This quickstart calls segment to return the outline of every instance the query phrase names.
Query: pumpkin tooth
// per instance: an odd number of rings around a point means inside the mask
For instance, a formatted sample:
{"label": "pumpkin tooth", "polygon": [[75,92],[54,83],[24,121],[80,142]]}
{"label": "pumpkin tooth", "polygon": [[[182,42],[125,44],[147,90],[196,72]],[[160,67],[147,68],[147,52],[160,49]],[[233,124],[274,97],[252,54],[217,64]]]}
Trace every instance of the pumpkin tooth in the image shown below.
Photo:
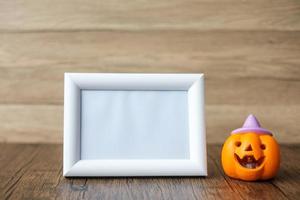
{"label": "pumpkin tooth", "polygon": [[251,168],[252,169],[256,168],[257,164],[256,166],[256,163],[252,162],[250,163],[246,163],[245,166],[247,168]]}

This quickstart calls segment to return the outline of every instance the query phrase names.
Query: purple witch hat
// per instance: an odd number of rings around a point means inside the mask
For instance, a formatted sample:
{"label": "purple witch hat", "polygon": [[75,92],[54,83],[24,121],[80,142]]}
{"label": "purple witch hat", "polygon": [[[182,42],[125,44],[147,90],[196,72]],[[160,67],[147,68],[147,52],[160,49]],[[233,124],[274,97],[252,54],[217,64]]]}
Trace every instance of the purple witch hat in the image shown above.
{"label": "purple witch hat", "polygon": [[233,130],[231,134],[243,133],[250,132],[254,132],[258,134],[267,134],[272,135],[272,134],[269,130],[262,128],[261,128],[260,124],[256,118],[253,114],[250,114],[245,121],[242,128],[240,128]]}

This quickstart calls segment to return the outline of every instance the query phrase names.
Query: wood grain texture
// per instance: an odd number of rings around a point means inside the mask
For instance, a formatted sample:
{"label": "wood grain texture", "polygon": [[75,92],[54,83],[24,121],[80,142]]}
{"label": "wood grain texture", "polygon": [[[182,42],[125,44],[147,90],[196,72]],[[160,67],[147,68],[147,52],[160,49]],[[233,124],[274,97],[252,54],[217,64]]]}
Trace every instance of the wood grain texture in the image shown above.
{"label": "wood grain texture", "polygon": [[[300,117],[300,105],[291,106],[260,106],[254,105],[250,106],[238,105],[206,105],[206,119],[207,141],[209,143],[223,143],[233,129],[241,126],[244,120],[249,113],[253,113],[259,118],[262,125],[267,128],[273,131],[275,137],[279,143],[300,143],[300,127],[298,126]],[[0,119],[1,123],[0,130],[0,141],[4,142],[47,143],[62,143],[63,135],[63,105],[0,105]]]}
{"label": "wood grain texture", "polygon": [[249,32],[239,31],[97,31],[95,32],[56,32],[34,33],[0,33],[0,51],[1,55],[0,64],[0,117],[2,121],[0,128],[0,141],[13,142],[62,142],[63,126],[63,75],[64,71],[81,72],[155,72],[196,73],[203,72],[206,76],[206,91],[207,139],[209,143],[219,143],[223,142],[231,130],[240,126],[247,114],[252,113],[257,115],[265,127],[275,131],[275,135],[281,143],[300,143],[299,127],[300,99],[300,31],[255,31]]}
{"label": "wood grain texture", "polygon": [[0,1],[0,141],[13,142],[42,142],[61,143],[63,124],[63,72],[111,72],[176,73],[206,73],[207,133],[208,143],[222,143],[232,129],[239,127],[247,114],[252,113],[257,114],[264,126],[274,131],[280,143],[300,143],[299,129],[300,95],[300,6],[299,0],[224,0],[148,1],[130,1],[114,0],[110,1],[56,0],[28,1],[20,0]]}
{"label": "wood grain texture", "polygon": [[62,143],[63,135],[63,106],[41,105],[0,105],[0,118],[1,122],[0,131],[0,141],[9,142],[24,142],[28,143],[39,142],[47,142],[51,143],[56,142]]}
{"label": "wood grain texture", "polygon": [[67,178],[62,177],[62,146],[58,145],[34,144],[36,145],[6,144],[1,144],[0,147],[0,194],[3,199],[112,199],[219,199],[292,199],[298,199],[300,192],[300,176],[299,172],[300,168],[299,158],[300,148],[299,144],[294,146],[286,145],[282,146],[282,161],[281,168],[277,177],[269,181],[257,182],[247,182],[235,180],[225,176],[220,165],[220,154],[221,146],[217,145],[208,145],[208,165],[209,173],[207,178],[200,177],[168,178],[164,177],[126,178]]}
{"label": "wood grain texture", "polygon": [[130,30],[169,29],[213,30],[223,29],[232,30],[299,30],[300,26],[300,8],[299,1],[295,0],[267,0],[263,1],[257,0],[246,1],[240,0],[224,0],[220,1],[216,0],[187,0],[183,1],[177,0],[171,2],[166,0],[158,1],[131,1],[119,0],[91,1],[87,2],[83,0],[66,0],[62,1],[58,0],[34,0],[29,2],[21,0],[0,1],[0,30],[9,31],[39,30],[43,31],[48,30],[93,30],[97,29],[122,30]]}
{"label": "wood grain texture", "polygon": [[272,31],[263,32],[259,31],[250,32],[238,31],[210,31],[206,32],[190,31],[140,31],[136,32],[128,31],[103,31],[99,32],[84,32],[30,33],[20,34],[0,33],[0,52],[1,56],[0,63],[0,103],[9,104],[63,104],[63,73],[67,71],[74,72],[149,72],[164,73],[168,72],[177,73],[206,73],[206,104],[273,105],[295,105],[300,103],[300,32]]}

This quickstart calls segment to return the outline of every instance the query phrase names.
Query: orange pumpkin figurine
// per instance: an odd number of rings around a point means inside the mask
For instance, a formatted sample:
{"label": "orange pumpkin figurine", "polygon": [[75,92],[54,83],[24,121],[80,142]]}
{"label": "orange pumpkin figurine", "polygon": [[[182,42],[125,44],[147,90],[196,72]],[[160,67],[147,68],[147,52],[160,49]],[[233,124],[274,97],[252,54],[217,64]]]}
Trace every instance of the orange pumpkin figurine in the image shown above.
{"label": "orange pumpkin figurine", "polygon": [[262,180],[266,180],[271,178],[275,176],[279,168],[280,162],[280,153],[279,146],[269,130],[262,128],[257,120],[254,115],[249,115],[244,124],[242,128],[237,129],[232,132],[223,145],[221,158],[224,171],[227,175],[233,178],[249,181]]}

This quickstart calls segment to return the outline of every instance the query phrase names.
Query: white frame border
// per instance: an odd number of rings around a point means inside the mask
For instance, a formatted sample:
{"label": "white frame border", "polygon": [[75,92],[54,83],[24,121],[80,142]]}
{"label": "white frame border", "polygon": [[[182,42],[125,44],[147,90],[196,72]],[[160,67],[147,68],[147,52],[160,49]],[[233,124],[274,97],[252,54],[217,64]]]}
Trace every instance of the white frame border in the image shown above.
{"label": "white frame border", "polygon": [[[207,165],[206,142],[204,111],[204,74],[139,74],[117,73],[65,73],[64,98],[64,140],[63,175],[66,177],[89,176],[207,176]],[[81,92],[82,89],[115,90],[188,90],[189,143],[190,151],[190,159],[162,159],[140,160],[136,159],[124,160],[80,160],[80,130],[81,118],[80,120]]]}

